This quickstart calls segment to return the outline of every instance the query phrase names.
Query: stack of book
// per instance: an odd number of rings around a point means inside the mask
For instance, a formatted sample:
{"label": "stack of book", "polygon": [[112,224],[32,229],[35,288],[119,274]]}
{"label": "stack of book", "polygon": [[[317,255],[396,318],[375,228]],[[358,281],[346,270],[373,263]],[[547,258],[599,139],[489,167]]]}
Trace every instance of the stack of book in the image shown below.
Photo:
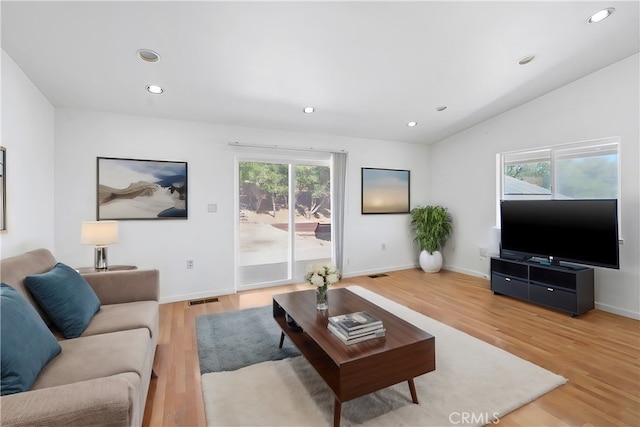
{"label": "stack of book", "polygon": [[329,317],[328,329],[337,337],[346,344],[353,344],[371,339],[385,336],[385,329],[382,322],[377,318],[366,312],[362,311],[353,313]]}

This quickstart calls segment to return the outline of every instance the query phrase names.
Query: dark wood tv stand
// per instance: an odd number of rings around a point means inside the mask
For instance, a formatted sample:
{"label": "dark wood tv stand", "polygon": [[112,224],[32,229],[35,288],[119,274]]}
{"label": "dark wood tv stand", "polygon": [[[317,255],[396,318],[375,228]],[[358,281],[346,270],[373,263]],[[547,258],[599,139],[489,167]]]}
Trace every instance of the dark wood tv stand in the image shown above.
{"label": "dark wood tv stand", "polygon": [[509,296],[569,313],[573,317],[580,315],[594,308],[594,268],[579,266],[546,265],[535,262],[511,260],[502,258],[491,258],[491,290],[496,294]]}

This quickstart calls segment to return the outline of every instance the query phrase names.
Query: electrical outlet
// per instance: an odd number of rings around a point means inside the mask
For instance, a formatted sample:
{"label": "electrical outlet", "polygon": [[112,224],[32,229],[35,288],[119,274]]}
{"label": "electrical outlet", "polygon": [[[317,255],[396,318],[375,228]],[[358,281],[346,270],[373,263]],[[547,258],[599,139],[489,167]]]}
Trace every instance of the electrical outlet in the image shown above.
{"label": "electrical outlet", "polygon": [[381,248],[383,251],[386,250],[386,244],[384,243],[382,243]]}
{"label": "electrical outlet", "polygon": [[187,267],[188,269],[192,269],[194,268],[194,264],[193,260],[187,260]]}
{"label": "electrical outlet", "polygon": [[479,248],[479,252],[481,257],[487,257],[488,253],[488,249],[486,248]]}

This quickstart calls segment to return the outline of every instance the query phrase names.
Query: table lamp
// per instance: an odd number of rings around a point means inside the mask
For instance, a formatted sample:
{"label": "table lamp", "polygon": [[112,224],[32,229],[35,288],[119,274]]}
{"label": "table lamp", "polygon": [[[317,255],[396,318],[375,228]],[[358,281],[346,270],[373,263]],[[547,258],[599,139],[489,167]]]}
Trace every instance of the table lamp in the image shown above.
{"label": "table lamp", "polygon": [[117,221],[85,221],[82,223],[81,236],[81,244],[95,245],[94,262],[94,268],[99,271],[103,271],[108,269],[107,250],[107,246],[118,242],[119,238]]}

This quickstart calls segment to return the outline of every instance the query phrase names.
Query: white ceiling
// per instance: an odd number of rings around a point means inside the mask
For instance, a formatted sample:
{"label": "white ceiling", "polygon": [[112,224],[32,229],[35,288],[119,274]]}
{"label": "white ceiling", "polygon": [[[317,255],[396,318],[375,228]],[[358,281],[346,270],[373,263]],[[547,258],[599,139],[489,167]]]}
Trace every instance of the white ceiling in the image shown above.
{"label": "white ceiling", "polygon": [[[499,2],[470,1],[380,2],[241,2],[119,1],[31,2],[6,0],[2,2],[2,46],[54,106],[257,127],[422,143],[433,143],[640,51],[640,1]],[[587,24],[588,15],[611,5],[617,11],[599,24]],[[135,54],[142,47],[160,52],[160,63],[143,63]],[[165,87],[164,95],[150,95],[144,87],[151,83]],[[517,60],[532,53],[538,56],[529,66],[518,65]],[[316,108],[314,115],[303,114],[302,108],[310,105]],[[412,120],[419,122],[413,129],[405,125]],[[449,107],[443,112],[435,111],[440,105]]]}

